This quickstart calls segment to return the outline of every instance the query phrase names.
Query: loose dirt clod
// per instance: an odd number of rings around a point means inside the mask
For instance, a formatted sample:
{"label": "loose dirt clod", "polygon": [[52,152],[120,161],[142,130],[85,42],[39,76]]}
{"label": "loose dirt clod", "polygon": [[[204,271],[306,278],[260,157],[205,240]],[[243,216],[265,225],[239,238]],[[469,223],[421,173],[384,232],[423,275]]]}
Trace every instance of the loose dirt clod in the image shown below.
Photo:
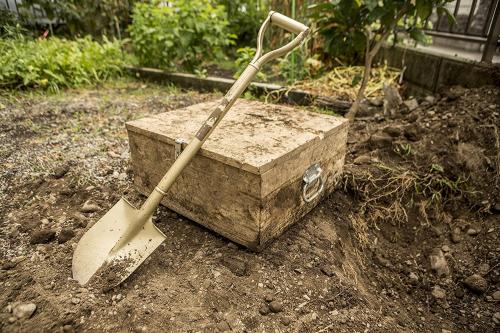
{"label": "loose dirt clod", "polygon": [[481,294],[485,292],[488,288],[488,284],[486,280],[481,276],[478,274],[474,274],[469,276],[464,280],[464,282],[465,286],[469,288],[472,291]]}
{"label": "loose dirt clod", "polygon": [[38,230],[31,233],[30,239],[30,243],[33,244],[45,244],[50,242],[55,239],[56,233],[54,230],[46,229],[41,229],[43,230]]}
{"label": "loose dirt clod", "polygon": [[90,201],[86,201],[83,205],[80,211],[84,213],[90,213],[95,212],[101,209],[100,208],[97,204],[95,204]]}
{"label": "loose dirt clod", "polygon": [[61,244],[66,242],[73,238],[75,235],[74,229],[66,228],[61,230],[58,236],[58,243],[60,243]]}
{"label": "loose dirt clod", "polygon": [[20,303],[22,304],[18,304],[13,307],[12,313],[16,318],[20,319],[25,318],[29,318],[33,315],[37,308],[36,304],[32,303]]}
{"label": "loose dirt clod", "polygon": [[135,261],[131,258],[126,258],[124,259],[117,259],[110,262],[106,262],[103,266],[98,269],[96,273],[92,276],[87,285],[92,288],[104,292],[108,292],[119,284],[123,279],[126,274],[126,269]]}

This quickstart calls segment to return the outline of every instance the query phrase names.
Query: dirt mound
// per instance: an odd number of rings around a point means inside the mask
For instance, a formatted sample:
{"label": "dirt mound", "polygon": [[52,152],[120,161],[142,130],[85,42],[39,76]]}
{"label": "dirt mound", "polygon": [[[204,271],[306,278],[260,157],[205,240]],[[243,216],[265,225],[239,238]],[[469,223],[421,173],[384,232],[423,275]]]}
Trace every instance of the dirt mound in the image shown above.
{"label": "dirt mound", "polygon": [[163,207],[154,221],[168,238],[124,284],[106,292],[90,287],[81,287],[71,279],[71,258],[76,243],[88,228],[125,193],[132,203],[144,200],[130,187],[132,175],[128,167],[128,149],[123,122],[128,119],[214,98],[208,94],[187,93],[155,86],[143,89],[141,83],[129,82],[122,86],[67,93],[57,96],[2,98],[0,134],[6,143],[0,149],[0,331],[5,332],[56,332],[60,331],[139,332],[263,332],[272,331],[295,332],[418,332],[496,332],[499,327],[500,271],[499,224],[499,151],[498,147],[499,93],[496,88],[464,89],[457,87],[426,98],[413,110],[403,107],[390,117],[384,116],[382,106],[367,106],[363,116],[352,124],[344,180],[337,191],[261,253],[251,253]]}

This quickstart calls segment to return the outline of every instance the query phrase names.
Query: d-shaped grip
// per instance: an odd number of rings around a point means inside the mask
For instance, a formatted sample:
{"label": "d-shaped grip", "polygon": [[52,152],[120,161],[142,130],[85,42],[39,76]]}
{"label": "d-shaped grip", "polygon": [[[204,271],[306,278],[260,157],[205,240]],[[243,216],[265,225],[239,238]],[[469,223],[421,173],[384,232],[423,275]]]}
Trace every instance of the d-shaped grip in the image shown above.
{"label": "d-shaped grip", "polygon": [[298,34],[307,30],[309,28],[308,27],[301,23],[286,16],[276,12],[273,12],[272,10],[270,19],[272,24],[274,24],[288,31],[293,33]]}

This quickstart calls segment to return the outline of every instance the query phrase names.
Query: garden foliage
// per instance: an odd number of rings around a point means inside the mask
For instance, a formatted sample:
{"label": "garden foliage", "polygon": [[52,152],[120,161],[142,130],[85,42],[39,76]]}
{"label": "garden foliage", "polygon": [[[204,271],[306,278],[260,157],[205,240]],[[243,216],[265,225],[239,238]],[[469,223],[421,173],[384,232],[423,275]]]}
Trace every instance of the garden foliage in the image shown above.
{"label": "garden foliage", "polygon": [[89,37],[78,39],[71,41],[55,37],[47,39],[41,39],[33,40],[22,35],[18,35],[12,38],[0,38],[0,88],[14,88],[37,87],[44,88],[54,92],[64,87],[75,87],[88,84],[93,84],[102,82],[121,73],[121,67],[124,63],[119,42],[111,42],[106,39],[101,43],[95,42]]}
{"label": "garden foliage", "polygon": [[424,21],[431,13],[436,8],[438,15],[445,15],[450,20],[455,20],[445,6],[450,0],[331,0],[318,3],[310,6],[311,17],[318,27],[318,32],[323,39],[322,48],[323,52],[330,57],[336,57],[348,63],[355,63],[364,58],[367,43],[374,43],[380,40],[386,40],[389,34],[395,31],[406,32],[410,38],[423,42],[425,37],[422,31]]}
{"label": "garden foliage", "polygon": [[129,27],[130,36],[133,46],[133,51],[141,65],[160,68],[177,70],[178,67],[191,71],[198,69],[204,61],[215,61],[223,57],[223,48],[233,43],[234,35],[229,34],[227,29],[228,23],[227,16],[223,6],[219,5],[214,5],[208,0],[176,0],[167,2],[154,0],[150,3],[137,3],[133,11],[133,22]]}
{"label": "garden foliage", "polygon": [[373,60],[383,44],[391,34],[401,31],[405,31],[409,37],[421,42],[425,36],[423,32],[421,22],[428,18],[435,9],[439,15],[446,15],[452,23],[454,19],[452,15],[447,9],[445,5],[453,0],[332,0],[311,6],[313,19],[318,23],[320,33],[324,40],[324,52],[333,57],[341,57],[348,61],[364,58],[365,68],[357,96],[347,117],[353,119],[359,107],[369,80]]}
{"label": "garden foliage", "polygon": [[253,0],[217,0],[218,4],[223,5],[226,11],[229,23],[228,28],[229,32],[237,36],[237,45],[241,47],[248,46],[254,46],[260,26],[268,14],[268,6],[267,1],[259,0],[261,1]]}
{"label": "garden foliage", "polygon": [[57,26],[72,37],[78,36],[91,35],[98,39],[104,35],[111,37],[120,37],[120,33],[121,27],[129,24],[130,15],[130,11],[133,5],[137,0],[66,0],[62,1],[46,0],[24,0],[20,5],[20,11],[21,19],[25,21],[34,21],[32,6],[43,9],[48,19],[53,20]]}

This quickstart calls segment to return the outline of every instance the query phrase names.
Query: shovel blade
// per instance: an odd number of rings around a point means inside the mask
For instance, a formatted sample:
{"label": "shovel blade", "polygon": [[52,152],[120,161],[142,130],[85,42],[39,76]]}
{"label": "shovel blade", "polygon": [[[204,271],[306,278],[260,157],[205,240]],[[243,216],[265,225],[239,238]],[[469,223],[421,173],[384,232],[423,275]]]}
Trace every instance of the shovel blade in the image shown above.
{"label": "shovel blade", "polygon": [[163,233],[153,224],[151,216],[141,219],[147,219],[141,229],[129,238],[129,241],[118,249],[113,249],[119,240],[124,236],[130,225],[137,223],[140,218],[139,210],[134,207],[126,200],[122,198],[98,221],[84,234],[77,245],[73,256],[72,267],[73,278],[83,285],[87,284],[92,277],[102,268],[112,264],[119,270],[112,273],[119,278],[114,278],[112,283],[116,285],[123,281],[166,239]]}

